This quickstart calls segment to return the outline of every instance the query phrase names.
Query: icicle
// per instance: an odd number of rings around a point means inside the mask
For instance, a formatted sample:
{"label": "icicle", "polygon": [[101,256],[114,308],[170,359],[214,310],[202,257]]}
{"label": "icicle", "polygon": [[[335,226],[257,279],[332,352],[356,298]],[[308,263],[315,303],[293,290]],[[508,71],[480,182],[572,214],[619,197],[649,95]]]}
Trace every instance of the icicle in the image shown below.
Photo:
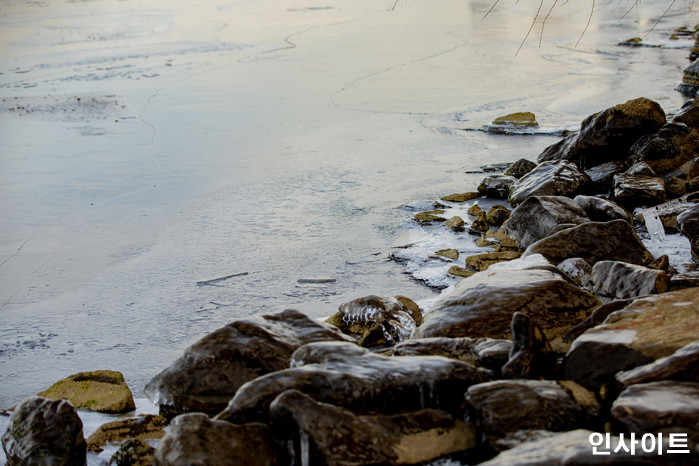
{"label": "icicle", "polygon": [[310,466],[309,455],[309,441],[308,437],[306,433],[300,430],[300,458],[301,466]]}
{"label": "icicle", "polygon": [[656,243],[665,241],[665,233],[663,225],[658,216],[658,208],[651,208],[643,211],[643,215],[644,221],[652,242]]}

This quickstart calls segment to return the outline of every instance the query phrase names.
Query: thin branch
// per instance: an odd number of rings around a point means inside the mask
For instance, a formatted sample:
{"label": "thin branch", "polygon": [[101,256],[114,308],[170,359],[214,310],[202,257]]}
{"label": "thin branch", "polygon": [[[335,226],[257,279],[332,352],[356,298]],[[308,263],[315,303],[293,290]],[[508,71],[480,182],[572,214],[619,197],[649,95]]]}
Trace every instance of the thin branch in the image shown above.
{"label": "thin branch", "polygon": [[484,20],[494,9],[499,2],[501,0],[496,0],[492,5],[491,7],[483,17],[481,20]]}
{"label": "thin branch", "polygon": [[629,9],[620,19],[622,19],[628,15],[634,8],[637,8],[640,3],[640,0],[635,0],[635,1],[631,6]]}
{"label": "thin branch", "polygon": [[555,0],[551,7],[546,15],[542,24],[539,41],[539,47],[541,47],[541,43],[542,43],[544,29],[547,21],[552,11],[557,4],[558,4],[559,0]]}
{"label": "thin branch", "polygon": [[668,7],[665,11],[646,34],[641,38],[644,39],[648,34],[654,30],[654,29],[666,15],[672,7],[676,2],[676,0],[672,0],[672,1]]}
{"label": "thin branch", "polygon": [[543,5],[544,0],[540,0],[539,6],[537,10],[536,14],[525,37],[514,56],[516,57],[521,50],[523,46],[530,34],[540,14],[541,9]]}
{"label": "thin branch", "polygon": [[[595,0],[592,0],[591,10],[588,19],[586,26],[577,42],[576,41],[575,47],[576,49],[589,27],[594,11],[595,4]],[[673,0],[673,4],[674,2],[676,0]]]}

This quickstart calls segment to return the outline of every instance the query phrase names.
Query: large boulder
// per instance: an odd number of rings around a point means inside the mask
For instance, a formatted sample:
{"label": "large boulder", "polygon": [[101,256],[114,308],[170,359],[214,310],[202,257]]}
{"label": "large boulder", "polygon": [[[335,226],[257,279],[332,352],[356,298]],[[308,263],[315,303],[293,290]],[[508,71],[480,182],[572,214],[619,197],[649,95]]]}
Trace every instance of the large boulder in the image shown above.
{"label": "large boulder", "polygon": [[99,370],[90,372],[83,372],[72,375],[59,381],[47,389],[39,393],[38,396],[54,400],[67,399],[75,408],[107,413],[122,413],[135,410],[136,408],[132,393],[126,384],[123,376],[120,372],[107,370]]}
{"label": "large boulder", "polygon": [[161,414],[167,416],[188,411],[197,411],[214,414],[224,409],[239,387],[248,381],[267,373],[288,368],[291,355],[295,350],[304,344],[316,341],[354,341],[335,328],[312,319],[295,310],[286,310],[278,314],[261,316],[233,322],[207,335],[185,350],[184,355],[148,382],[145,388],[146,395],[160,407]]}
{"label": "large boulder", "polygon": [[585,184],[589,182],[589,177],[574,164],[566,161],[548,161],[540,164],[535,168],[515,183],[510,190],[509,202],[514,206],[518,205],[531,196],[558,195],[566,196],[574,194],[582,188]]}
{"label": "large boulder", "polygon": [[526,429],[543,429],[551,431],[563,431],[591,425],[593,420],[599,413],[600,408],[593,394],[575,383],[568,381],[563,382],[536,380],[499,380],[471,386],[466,393],[465,398],[479,429],[492,446],[494,439],[505,437],[507,434]]}
{"label": "large boulder", "polygon": [[699,262],[699,203],[677,216],[676,224],[679,230],[683,235],[689,239],[691,247],[691,252],[693,259],[697,262]]}
{"label": "large boulder", "polygon": [[699,383],[691,382],[667,381],[658,381],[633,385],[624,390],[614,402],[611,411],[612,419],[625,431],[635,433],[638,438],[647,433],[653,434],[662,433],[666,437],[674,433],[683,435],[685,443],[694,447],[699,441]]}
{"label": "large boulder", "polygon": [[535,242],[549,234],[553,228],[561,224],[580,224],[590,222],[585,212],[576,202],[566,197],[560,196],[531,196],[514,209],[504,227],[504,233],[513,238],[520,247],[525,249]]}
{"label": "large boulder", "polygon": [[203,466],[228,465],[250,465],[271,466],[282,464],[281,455],[266,425],[255,423],[236,425],[226,422],[213,420],[202,413],[188,413],[176,417],[170,425],[170,429],[166,436],[160,440],[154,460],[155,466],[180,466],[199,465]]}
{"label": "large boulder", "polygon": [[625,220],[631,223],[633,222],[632,216],[629,212],[612,201],[594,196],[579,195],[574,198],[575,203],[582,207],[589,219],[595,222],[605,222],[620,219]]}
{"label": "large boulder", "polygon": [[240,388],[225,410],[217,415],[217,419],[236,423],[256,421],[267,422],[270,404],[278,395],[287,390],[297,390],[310,396],[317,401],[333,404],[360,413],[376,411],[387,414],[416,411],[427,408],[450,410],[459,410],[462,395],[469,386],[487,380],[491,373],[464,362],[436,356],[385,357],[352,344],[335,342],[308,344],[298,349],[294,354],[291,368],[265,375],[247,383]]}
{"label": "large boulder", "polygon": [[417,324],[416,320],[421,323],[422,315],[420,309],[414,302],[404,297],[391,297],[370,295],[341,304],[337,313],[327,319],[326,323],[337,327],[344,333],[357,338],[360,345],[365,347],[393,345],[409,338]]}
{"label": "large boulder", "polygon": [[590,222],[566,229],[544,238],[529,246],[522,256],[524,258],[537,254],[542,255],[551,262],[557,264],[568,258],[579,257],[592,265],[601,260],[614,260],[643,265],[650,264],[654,259],[652,255],[637,236],[629,222],[622,220],[614,220],[607,222]]}
{"label": "large boulder", "polygon": [[587,169],[612,160],[625,160],[631,146],[643,135],[655,133],[666,123],[666,115],[658,103],[645,98],[638,98],[610,108],[588,117],[582,122],[580,131],[569,136],[544,150],[536,161],[541,162],[556,160],[567,160],[573,162],[583,169]]}
{"label": "large boulder", "polygon": [[669,284],[669,278],[665,271],[617,261],[601,261],[596,263],[592,269],[593,293],[604,301],[610,300],[634,298],[654,294],[667,292]]}
{"label": "large boulder", "polygon": [[408,340],[395,346],[392,353],[395,356],[441,356],[462,361],[497,372],[508,361],[510,352],[512,348],[512,341],[506,339],[474,338],[465,337],[459,338],[435,337],[434,338],[414,339]]}
{"label": "large boulder", "polygon": [[9,465],[53,465],[86,466],[86,443],[83,436],[82,423],[75,409],[67,400],[51,400],[35,396],[26,399],[16,406],[10,418],[7,430],[2,436],[1,441]]}
{"label": "large boulder", "polygon": [[346,409],[329,404],[317,402],[310,397],[296,390],[287,390],[278,396],[270,406],[272,423],[278,431],[287,433],[287,444],[293,445],[293,464],[323,464],[343,466],[366,464],[414,464],[434,459],[452,453],[467,450],[476,445],[475,427],[444,411],[427,409],[415,412],[390,415],[358,415]]}
{"label": "large boulder", "polygon": [[695,311],[699,306],[699,288],[689,288],[683,290],[655,295],[634,300],[622,310],[611,314],[604,323],[585,332],[574,341],[564,361],[564,371],[566,377],[592,389],[596,389],[613,380],[617,372],[630,369],[669,355],[697,339],[699,328],[699,314]]}
{"label": "large boulder", "polygon": [[664,175],[681,166],[697,155],[699,147],[699,131],[695,128],[689,128],[685,123],[669,123],[659,130],[657,134],[643,136],[631,147],[630,152],[631,159],[635,162],[645,162],[657,175]]}
{"label": "large boulder", "polygon": [[514,311],[525,312],[538,321],[549,338],[557,336],[573,325],[585,319],[589,313],[599,302],[595,297],[572,284],[553,266],[517,270],[492,266],[488,271],[477,273],[459,282],[452,292],[439,298],[424,318],[423,325],[416,330],[415,338],[440,337],[476,337],[511,338],[510,325]]}

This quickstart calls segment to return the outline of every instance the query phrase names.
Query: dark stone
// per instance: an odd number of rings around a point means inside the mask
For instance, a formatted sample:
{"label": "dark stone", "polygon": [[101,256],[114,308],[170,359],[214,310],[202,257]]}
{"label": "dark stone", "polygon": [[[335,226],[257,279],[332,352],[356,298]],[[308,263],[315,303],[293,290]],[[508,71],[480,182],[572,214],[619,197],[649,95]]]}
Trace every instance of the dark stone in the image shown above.
{"label": "dark stone", "polygon": [[83,425],[74,407],[67,400],[51,400],[40,397],[34,396],[26,399],[16,406],[10,418],[7,430],[2,436],[1,441],[9,465],[53,465],[86,466],[86,443],[84,439],[82,429]]}
{"label": "dark stone", "polygon": [[393,348],[393,356],[441,356],[470,363],[499,373],[503,365],[508,361],[510,352],[512,348],[512,341],[504,339],[478,338],[463,337],[459,338],[435,337],[436,338],[413,339],[400,343]]}
{"label": "dark stone", "polygon": [[580,191],[585,184],[589,182],[589,178],[585,173],[581,172],[575,164],[565,161],[550,161],[548,162],[543,162],[526,175],[516,182],[512,187],[510,191],[509,201],[511,205],[515,206],[521,203],[531,196],[565,196],[572,195]]}
{"label": "dark stone", "polygon": [[291,368],[268,374],[251,381],[240,388],[225,410],[217,415],[217,419],[236,423],[256,421],[266,422],[269,415],[269,406],[278,395],[287,390],[295,389],[307,394],[317,401],[328,403],[360,413],[365,413],[377,411],[386,414],[415,411],[428,408],[459,412],[462,396],[468,386],[488,380],[490,373],[465,362],[434,356],[385,357],[348,343],[327,342],[308,344],[297,350],[294,354]]}
{"label": "dark stone", "polygon": [[665,187],[663,180],[659,178],[646,177],[630,175],[616,175],[614,178],[614,197],[617,202],[625,207],[632,208],[640,206],[653,206],[665,202],[666,198]]}
{"label": "dark stone", "polygon": [[490,227],[487,221],[486,212],[480,211],[477,216],[477,217],[471,224],[469,228],[469,233],[479,235],[483,233],[488,231]]}
{"label": "dark stone", "polygon": [[559,263],[556,267],[575,283],[578,286],[589,291],[592,284],[592,269],[591,265],[581,258],[570,258]]}
{"label": "dark stone", "polygon": [[510,187],[517,181],[515,177],[503,175],[490,175],[483,180],[477,189],[479,196],[485,196],[494,198],[507,199],[510,191]]}
{"label": "dark stone", "polygon": [[185,350],[184,355],[150,381],[145,388],[146,396],[160,406],[162,415],[170,416],[184,411],[199,411],[212,414],[224,409],[239,387],[246,382],[267,373],[287,368],[292,352],[308,342],[329,340],[354,341],[333,327],[316,321],[295,310],[286,310],[278,314],[254,317],[249,319],[236,321],[210,333]]}
{"label": "dark stone", "polygon": [[139,440],[150,439],[160,439],[164,434],[164,429],[167,424],[167,420],[163,417],[159,416],[146,414],[135,418],[120,419],[103,424],[87,438],[88,451],[101,451],[103,447],[109,443],[121,442],[130,438]]}
{"label": "dark stone", "polygon": [[683,105],[681,109],[674,116],[672,120],[673,123],[683,123],[690,127],[699,127],[699,100],[696,96],[694,99],[687,100]]}
{"label": "dark stone", "polygon": [[156,449],[146,444],[139,440],[133,439],[127,439],[112,456],[108,464],[111,466],[148,466],[153,464]]}
{"label": "dark stone", "polygon": [[547,235],[553,228],[560,224],[581,224],[589,221],[585,212],[579,205],[567,197],[559,196],[531,196],[512,211],[510,218],[504,226],[504,232],[515,240],[520,247],[525,248]]}
{"label": "dark stone", "polygon": [[522,257],[525,258],[534,254],[540,254],[553,263],[559,263],[568,258],[580,257],[592,265],[601,260],[614,260],[643,265],[651,263],[654,259],[652,255],[646,248],[636,234],[629,222],[622,220],[614,220],[609,222],[591,222],[563,230],[555,234],[540,240],[528,247]]}
{"label": "dark stone", "polygon": [[370,295],[341,304],[337,313],[327,319],[326,323],[337,327],[344,333],[357,338],[360,345],[364,347],[393,345],[408,338],[416,327],[416,323],[411,314],[419,314],[421,319],[421,312],[413,301],[412,311],[396,298],[374,295]]}
{"label": "dark stone", "polygon": [[628,175],[650,177],[657,177],[657,174],[653,170],[647,163],[643,162],[635,162],[629,169],[624,172],[624,174]]}
{"label": "dark stone", "polygon": [[512,315],[517,311],[525,312],[537,320],[550,339],[586,318],[591,310],[600,303],[592,294],[583,291],[563,277],[559,271],[552,267],[515,270],[493,266],[487,271],[478,273],[459,282],[453,292],[439,298],[425,317],[422,326],[418,328],[415,334],[415,338],[438,337],[476,337],[509,338]]}
{"label": "dark stone", "polygon": [[628,299],[652,294],[663,293],[668,290],[669,279],[665,271],[647,268],[639,265],[616,261],[600,261],[593,266],[592,273],[593,288],[592,292],[602,300]]}
{"label": "dark stone", "polygon": [[612,406],[611,413],[613,421],[626,432],[635,432],[637,436],[647,433],[677,433],[686,434],[687,444],[693,446],[699,443],[699,383],[691,382],[665,381],[632,385],[621,393]]}
{"label": "dark stone", "polygon": [[617,373],[616,376],[617,381],[624,386],[663,380],[669,380],[699,382],[699,339],[681,348],[671,355],[657,360],[653,362],[630,370]]}
{"label": "dark stone", "polygon": [[618,300],[607,303],[595,308],[588,318],[579,324],[570,329],[563,337],[563,342],[570,343],[576,339],[586,331],[594,327],[603,323],[607,318],[611,314],[622,309],[632,302],[631,298],[624,300]]}
{"label": "dark stone", "polygon": [[699,262],[699,203],[684,212],[677,217],[677,225],[680,232],[689,239],[692,252],[692,256],[695,262]]}
{"label": "dark stone", "polygon": [[612,201],[598,197],[592,196],[579,195],[574,198],[575,202],[582,207],[591,221],[598,222],[605,222],[620,219],[633,223],[633,219],[630,213]]}
{"label": "dark stone", "polygon": [[666,175],[677,169],[696,156],[699,151],[699,133],[698,128],[690,128],[682,123],[671,123],[666,125],[655,135],[647,135],[641,138],[630,150],[631,157],[635,162],[642,161],[647,163],[657,175]]}
{"label": "dark stone", "polygon": [[638,98],[605,110],[599,113],[589,116],[582,122],[580,131],[545,149],[539,156],[537,161],[541,162],[553,160],[567,160],[572,161],[582,168],[587,169],[606,162],[615,160],[624,161],[631,145],[644,135],[655,133],[666,123],[665,113],[657,103],[645,98]]}
{"label": "dark stone", "polygon": [[546,337],[538,325],[527,314],[520,312],[515,312],[512,317],[511,328],[513,343],[508,362],[503,366],[501,372],[504,377],[509,378],[530,379],[549,378],[554,375],[556,367],[556,358]]}
{"label": "dark stone", "polygon": [[683,72],[682,82],[680,84],[676,89],[683,94],[694,98],[699,90],[699,59],[695,59]]}
{"label": "dark stone", "polygon": [[511,212],[505,207],[501,205],[493,205],[486,214],[486,219],[489,224],[495,227],[501,226],[510,216]]}
{"label": "dark stone", "polygon": [[322,464],[343,466],[365,464],[414,464],[434,459],[452,453],[467,450],[476,445],[475,427],[443,411],[429,410],[391,415],[358,415],[346,409],[329,404],[317,402],[310,397],[296,390],[287,390],[278,396],[270,406],[271,419],[276,431],[285,433],[293,448],[289,455],[294,464]]}
{"label": "dark stone", "polygon": [[155,466],[224,465],[273,465],[284,464],[282,455],[274,441],[267,425],[256,423],[238,425],[211,419],[203,413],[188,413],[176,417],[170,425],[170,429],[166,436],[159,442],[154,461]]}
{"label": "dark stone", "polygon": [[625,164],[620,161],[611,161],[589,168],[583,172],[590,178],[590,183],[585,187],[586,192],[595,194],[600,193],[606,193],[610,192],[613,186],[613,181],[614,175],[624,172],[625,168]]}
{"label": "dark stone", "polygon": [[538,165],[533,162],[526,159],[520,159],[514,163],[506,170],[504,174],[508,176],[511,176],[517,179],[520,179],[534,169]]}
{"label": "dark stone", "polygon": [[501,380],[470,386],[465,397],[468,406],[479,429],[492,445],[494,439],[505,437],[507,434],[526,429],[541,429],[553,431],[563,431],[590,425],[599,412],[600,408],[592,393],[572,382],[564,382],[529,380]]}

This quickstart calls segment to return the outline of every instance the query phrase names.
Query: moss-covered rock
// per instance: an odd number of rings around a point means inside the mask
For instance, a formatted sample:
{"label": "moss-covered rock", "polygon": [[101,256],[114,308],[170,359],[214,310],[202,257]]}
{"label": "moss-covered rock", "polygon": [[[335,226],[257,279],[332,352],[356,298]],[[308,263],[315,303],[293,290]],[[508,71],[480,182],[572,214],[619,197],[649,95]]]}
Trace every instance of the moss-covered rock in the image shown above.
{"label": "moss-covered rock", "polygon": [[124,381],[124,377],[120,372],[107,370],[97,370],[99,371],[77,373],[59,381],[47,389],[39,393],[38,396],[54,400],[65,399],[71,402],[74,407],[98,412],[111,413],[122,413],[134,410],[135,405],[131,391]]}
{"label": "moss-covered rock", "polygon": [[445,196],[440,199],[444,201],[455,202],[464,202],[475,199],[480,195],[476,192],[467,192],[465,193],[456,193],[446,196]]}
{"label": "moss-covered rock", "polygon": [[492,121],[492,125],[504,125],[527,126],[538,126],[535,115],[530,112],[518,112],[498,117]]}

